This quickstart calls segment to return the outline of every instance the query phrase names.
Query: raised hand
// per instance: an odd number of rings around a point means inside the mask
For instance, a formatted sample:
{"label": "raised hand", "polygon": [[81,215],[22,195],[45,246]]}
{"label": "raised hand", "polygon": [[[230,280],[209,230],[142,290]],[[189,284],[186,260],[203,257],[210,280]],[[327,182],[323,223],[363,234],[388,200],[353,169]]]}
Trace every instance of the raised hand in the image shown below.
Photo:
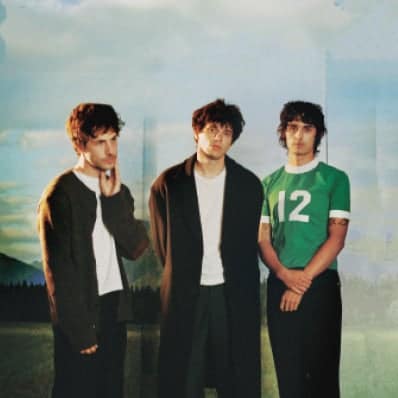
{"label": "raised hand", "polygon": [[106,171],[101,171],[99,177],[99,181],[101,193],[105,196],[110,196],[114,195],[120,191],[121,185],[120,170],[117,162],[111,172],[110,176],[106,175]]}

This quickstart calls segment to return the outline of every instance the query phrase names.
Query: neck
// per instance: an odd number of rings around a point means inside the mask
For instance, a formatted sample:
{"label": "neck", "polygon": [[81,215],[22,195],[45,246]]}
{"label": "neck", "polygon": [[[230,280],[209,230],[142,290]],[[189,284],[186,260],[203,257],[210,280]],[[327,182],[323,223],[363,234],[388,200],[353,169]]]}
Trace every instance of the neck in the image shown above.
{"label": "neck", "polygon": [[100,173],[100,171],[96,168],[89,164],[85,158],[81,154],[74,168],[74,170],[78,172],[86,175],[92,177],[99,177]]}
{"label": "neck", "polygon": [[214,177],[221,173],[225,166],[225,157],[218,159],[213,159],[197,154],[197,160],[195,164],[195,170],[201,175],[205,177],[210,177],[208,178]]}
{"label": "neck", "polygon": [[294,154],[290,154],[289,152],[288,157],[288,164],[292,166],[301,166],[306,164],[310,162],[315,158],[315,154],[311,153],[311,154],[300,155]]}

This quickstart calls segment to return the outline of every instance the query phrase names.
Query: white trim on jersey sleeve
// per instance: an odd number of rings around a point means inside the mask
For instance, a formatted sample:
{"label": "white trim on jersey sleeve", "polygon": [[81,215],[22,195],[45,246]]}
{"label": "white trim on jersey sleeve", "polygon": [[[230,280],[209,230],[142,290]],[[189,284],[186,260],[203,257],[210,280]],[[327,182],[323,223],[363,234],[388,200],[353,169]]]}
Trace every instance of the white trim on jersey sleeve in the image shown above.
{"label": "white trim on jersey sleeve", "polygon": [[339,218],[350,219],[350,212],[341,210],[330,210],[329,213],[329,218]]}
{"label": "white trim on jersey sleeve", "polygon": [[262,215],[261,218],[261,223],[265,223],[270,224],[270,217],[268,216]]}

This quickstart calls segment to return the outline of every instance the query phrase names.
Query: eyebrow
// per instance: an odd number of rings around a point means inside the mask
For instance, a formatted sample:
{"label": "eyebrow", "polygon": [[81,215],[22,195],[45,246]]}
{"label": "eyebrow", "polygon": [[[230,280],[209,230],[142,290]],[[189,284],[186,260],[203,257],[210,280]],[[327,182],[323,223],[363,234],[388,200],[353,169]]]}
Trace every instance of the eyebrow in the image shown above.
{"label": "eyebrow", "polygon": [[308,123],[299,121],[293,121],[295,120],[287,122],[288,126],[290,124],[300,124],[300,123],[305,126],[316,126],[312,123]]}

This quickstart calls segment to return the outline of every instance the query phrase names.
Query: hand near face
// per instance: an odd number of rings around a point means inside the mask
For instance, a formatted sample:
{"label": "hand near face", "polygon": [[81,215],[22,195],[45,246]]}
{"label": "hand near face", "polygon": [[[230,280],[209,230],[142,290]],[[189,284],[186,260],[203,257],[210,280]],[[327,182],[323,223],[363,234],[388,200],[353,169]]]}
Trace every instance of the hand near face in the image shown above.
{"label": "hand near face", "polygon": [[108,176],[105,171],[101,171],[99,177],[99,181],[101,193],[105,196],[111,196],[116,194],[120,191],[121,185],[120,171],[118,163],[115,163],[115,167],[111,170],[111,174]]}
{"label": "hand near face", "polygon": [[282,296],[280,306],[281,311],[284,312],[289,312],[296,311],[301,301],[303,296],[302,294],[298,294],[293,291],[289,289],[287,289]]}

